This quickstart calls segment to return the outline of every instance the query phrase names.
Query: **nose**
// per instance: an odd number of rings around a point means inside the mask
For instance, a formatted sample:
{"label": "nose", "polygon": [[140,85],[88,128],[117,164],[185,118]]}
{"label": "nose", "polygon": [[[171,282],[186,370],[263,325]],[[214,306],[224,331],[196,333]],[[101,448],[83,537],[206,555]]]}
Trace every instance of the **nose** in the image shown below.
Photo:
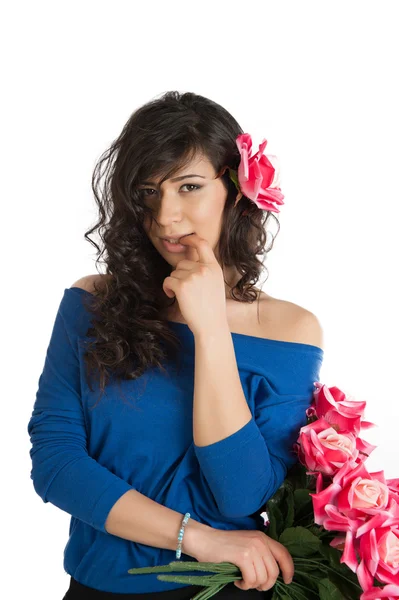
{"label": "nose", "polygon": [[170,192],[167,191],[162,193],[158,191],[148,199],[151,206],[156,217],[156,221],[164,228],[167,229],[168,224],[176,221],[180,221],[183,209],[183,200],[176,193],[171,190]]}

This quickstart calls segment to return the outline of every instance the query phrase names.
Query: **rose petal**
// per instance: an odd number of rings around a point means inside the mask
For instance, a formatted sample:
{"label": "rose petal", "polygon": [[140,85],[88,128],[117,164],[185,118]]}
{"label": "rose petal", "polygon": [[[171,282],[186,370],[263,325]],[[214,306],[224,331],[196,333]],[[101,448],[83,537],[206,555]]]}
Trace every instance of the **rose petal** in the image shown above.
{"label": "rose petal", "polygon": [[389,584],[381,588],[377,587],[373,587],[366,591],[361,595],[359,600],[378,600],[384,598],[397,598],[399,595],[399,585],[394,585]]}
{"label": "rose petal", "polygon": [[344,551],[340,559],[340,563],[345,563],[355,574],[358,568],[358,563],[354,546],[353,539],[353,531],[348,530],[346,534],[345,544]]}
{"label": "rose petal", "polygon": [[364,559],[362,558],[358,567],[356,574],[360,585],[363,591],[366,591],[373,588],[374,579],[367,568]]}

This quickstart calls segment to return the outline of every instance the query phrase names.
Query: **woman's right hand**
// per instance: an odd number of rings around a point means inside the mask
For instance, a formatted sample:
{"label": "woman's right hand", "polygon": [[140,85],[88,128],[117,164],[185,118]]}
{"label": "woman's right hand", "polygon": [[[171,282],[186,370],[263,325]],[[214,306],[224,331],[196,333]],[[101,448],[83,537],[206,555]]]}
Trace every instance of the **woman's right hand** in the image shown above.
{"label": "woman's right hand", "polygon": [[242,590],[255,588],[260,591],[267,591],[273,587],[281,569],[283,578],[285,583],[290,583],[294,574],[294,564],[291,555],[283,545],[259,530],[221,530],[210,527],[194,527],[190,528],[188,523],[184,534],[182,551],[200,562],[231,562],[239,568],[242,574],[242,581],[234,581],[235,585]]}

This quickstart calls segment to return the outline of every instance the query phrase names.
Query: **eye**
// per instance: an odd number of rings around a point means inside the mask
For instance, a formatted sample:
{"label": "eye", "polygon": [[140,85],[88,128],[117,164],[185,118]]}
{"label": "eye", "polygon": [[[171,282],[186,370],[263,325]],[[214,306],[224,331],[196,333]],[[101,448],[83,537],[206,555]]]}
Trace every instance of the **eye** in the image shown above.
{"label": "eye", "polygon": [[140,190],[140,194],[144,196],[149,196],[153,194],[149,194],[146,192],[152,191],[156,191],[149,188],[143,188]]}
{"label": "eye", "polygon": [[[155,194],[146,193],[149,192],[157,191],[151,188],[143,188],[139,191],[141,192],[143,196],[152,196]],[[199,186],[194,184],[183,184],[185,185],[181,186],[182,188],[185,187],[196,188],[188,191],[190,192],[193,191],[195,191],[203,186]]]}
{"label": "eye", "polygon": [[199,186],[194,184],[185,184],[181,187],[187,187],[187,186],[192,188],[196,188],[193,190],[190,191],[196,191],[196,190],[201,188],[203,186]]}

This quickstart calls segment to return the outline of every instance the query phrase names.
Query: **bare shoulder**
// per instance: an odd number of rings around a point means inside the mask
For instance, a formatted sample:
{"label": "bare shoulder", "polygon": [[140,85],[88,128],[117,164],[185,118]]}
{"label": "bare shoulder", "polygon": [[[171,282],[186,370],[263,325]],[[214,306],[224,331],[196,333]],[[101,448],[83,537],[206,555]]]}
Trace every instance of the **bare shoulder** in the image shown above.
{"label": "bare shoulder", "polygon": [[88,275],[81,278],[71,285],[71,287],[77,287],[82,289],[95,295],[105,284],[110,279],[110,275],[102,274],[91,274],[93,275]]}
{"label": "bare shoulder", "polygon": [[316,346],[324,350],[324,333],[320,322],[317,316],[307,309],[299,305],[289,301],[273,297],[265,294],[261,303],[262,307],[261,315],[262,329],[265,337],[270,337],[271,330],[274,338],[286,341],[308,344]]}

